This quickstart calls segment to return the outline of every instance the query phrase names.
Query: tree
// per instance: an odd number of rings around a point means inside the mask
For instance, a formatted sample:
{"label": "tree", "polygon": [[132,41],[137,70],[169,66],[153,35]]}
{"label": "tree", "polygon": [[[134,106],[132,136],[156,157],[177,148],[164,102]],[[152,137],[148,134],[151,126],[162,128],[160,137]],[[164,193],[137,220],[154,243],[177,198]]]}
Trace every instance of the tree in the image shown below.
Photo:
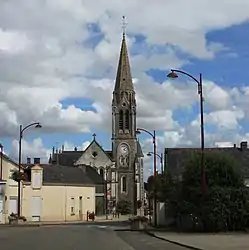
{"label": "tree", "polygon": [[[248,205],[248,192],[244,184],[239,168],[233,158],[224,153],[221,152],[217,153],[205,153],[205,166],[207,181],[207,192],[204,198],[202,197],[201,188],[201,154],[194,154],[186,166],[182,181],[182,193],[181,191],[182,200],[189,205],[186,210],[200,218],[206,230],[212,231],[232,229],[240,229],[244,227],[247,221]],[[242,214],[244,218],[241,220],[240,218]]]}
{"label": "tree", "polygon": [[206,231],[231,230],[236,230],[245,228],[248,223],[249,206],[248,202],[249,200],[248,189],[245,187],[243,179],[241,176],[240,170],[233,158],[226,154],[221,152],[217,153],[211,152],[205,152],[205,162],[204,160],[207,182],[207,190],[205,196],[202,196],[201,187],[201,178],[202,174],[201,165],[201,155],[198,153],[193,153],[186,165],[185,170],[182,176],[182,181],[175,186],[177,191],[173,192],[172,188],[169,188],[167,196],[168,196],[167,200],[174,209],[176,213],[182,216],[191,216],[198,219]]}
{"label": "tree", "polygon": [[155,192],[157,192],[161,190],[162,190],[162,188],[164,180],[164,175],[160,174],[157,174],[156,177],[153,175],[150,176],[147,181],[148,185],[148,190],[151,196],[153,196]]}
{"label": "tree", "polygon": [[132,205],[130,201],[126,200],[120,200],[117,205],[117,212],[123,214],[121,215],[131,214],[132,209]]}

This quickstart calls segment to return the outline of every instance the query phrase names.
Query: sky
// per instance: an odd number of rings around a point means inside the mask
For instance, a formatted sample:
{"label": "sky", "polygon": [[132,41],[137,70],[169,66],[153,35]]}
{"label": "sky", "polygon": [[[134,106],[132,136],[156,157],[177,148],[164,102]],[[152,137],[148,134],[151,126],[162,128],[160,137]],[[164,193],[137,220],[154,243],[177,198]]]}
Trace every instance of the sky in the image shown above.
{"label": "sky", "polygon": [[[13,0],[0,2],[0,141],[4,147],[4,153],[17,160],[19,124],[24,126],[33,122],[39,122],[43,125],[41,129],[30,128],[24,132],[22,157],[40,157],[45,163],[54,146],[60,148],[63,144],[66,150],[72,150],[76,146],[82,150],[91,142],[93,132],[97,135],[96,140],[106,149],[111,149],[111,102],[122,36],[122,16],[126,15],[127,21],[126,34],[137,101],[137,120],[138,126],[157,133],[158,155],[167,147],[200,147],[200,132],[199,99],[196,83],[182,74],[175,80],[168,79],[167,75],[171,68],[184,70],[198,79],[201,72],[203,76],[205,138],[205,147],[231,146],[249,138],[248,126],[249,122],[249,72],[247,68],[249,64],[248,34],[249,24],[249,0],[230,1],[226,0],[173,0],[164,1],[157,0],[145,2],[141,0],[120,2],[115,0],[94,0],[90,1],[72,0],[32,0],[18,1]],[[144,134],[139,137],[145,156],[145,176],[152,174],[152,164],[151,157],[147,157],[146,153],[152,150],[151,138]]]}

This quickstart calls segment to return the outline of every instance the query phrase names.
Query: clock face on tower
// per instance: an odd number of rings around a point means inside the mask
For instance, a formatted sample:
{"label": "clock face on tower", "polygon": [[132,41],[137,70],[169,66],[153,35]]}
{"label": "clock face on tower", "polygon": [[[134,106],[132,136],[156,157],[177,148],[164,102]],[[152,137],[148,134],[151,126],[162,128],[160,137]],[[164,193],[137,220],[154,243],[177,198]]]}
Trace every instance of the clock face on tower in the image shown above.
{"label": "clock face on tower", "polygon": [[129,154],[128,153],[128,146],[125,144],[121,144],[119,148],[120,153],[123,155]]}

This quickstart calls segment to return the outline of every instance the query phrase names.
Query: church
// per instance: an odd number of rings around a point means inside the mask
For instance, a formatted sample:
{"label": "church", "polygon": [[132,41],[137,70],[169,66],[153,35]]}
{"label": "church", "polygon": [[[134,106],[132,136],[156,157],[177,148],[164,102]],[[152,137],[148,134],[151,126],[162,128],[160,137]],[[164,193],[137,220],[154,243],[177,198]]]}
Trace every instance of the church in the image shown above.
{"label": "church", "polygon": [[[84,150],[80,150],[75,147],[73,151],[65,151],[64,146],[59,150],[53,150],[49,160],[49,164],[62,165],[72,167],[78,167],[87,166],[95,170],[97,174],[101,176],[106,182],[105,192],[96,191],[96,214],[104,213],[106,209],[110,210],[123,200],[131,202],[132,213],[136,214],[138,201],[144,205],[143,156],[142,150],[136,134],[136,100],[134,86],[132,81],[131,68],[130,66],[125,33],[123,32],[121,47],[116,77],[112,100],[112,125],[111,150],[104,150],[96,138],[96,134],[93,134],[93,139],[89,146]],[[107,203],[103,202],[107,197]]]}

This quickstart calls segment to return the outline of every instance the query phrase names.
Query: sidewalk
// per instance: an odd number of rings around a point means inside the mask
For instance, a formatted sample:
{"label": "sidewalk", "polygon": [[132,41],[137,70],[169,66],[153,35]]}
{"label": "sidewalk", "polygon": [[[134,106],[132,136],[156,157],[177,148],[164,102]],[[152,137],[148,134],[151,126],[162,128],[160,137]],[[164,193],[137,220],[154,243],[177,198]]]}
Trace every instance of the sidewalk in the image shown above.
{"label": "sidewalk", "polygon": [[249,250],[249,234],[243,233],[231,233],[209,234],[193,234],[179,233],[175,233],[155,231],[151,230],[151,231],[147,232],[157,238],[179,245],[187,247],[191,249],[202,250]]}
{"label": "sidewalk", "polygon": [[106,216],[96,217],[96,220],[94,221],[99,222],[103,222],[118,221],[124,221],[128,220],[130,216],[125,215],[121,215],[118,219],[118,217],[113,217],[112,215],[108,215],[108,219],[106,219]]}
{"label": "sidewalk", "polygon": [[95,221],[94,222],[90,220],[88,221],[83,220],[81,221],[49,221],[33,222],[29,221],[18,224],[0,224],[0,227],[4,227],[8,226],[13,227],[28,227],[37,226],[62,225],[80,225],[80,224],[100,222],[100,223],[107,222],[115,222],[128,220],[128,217],[126,216],[121,216],[118,218],[113,218],[112,216],[108,216],[108,219],[106,219],[106,216],[102,216],[100,217],[96,217]]}

